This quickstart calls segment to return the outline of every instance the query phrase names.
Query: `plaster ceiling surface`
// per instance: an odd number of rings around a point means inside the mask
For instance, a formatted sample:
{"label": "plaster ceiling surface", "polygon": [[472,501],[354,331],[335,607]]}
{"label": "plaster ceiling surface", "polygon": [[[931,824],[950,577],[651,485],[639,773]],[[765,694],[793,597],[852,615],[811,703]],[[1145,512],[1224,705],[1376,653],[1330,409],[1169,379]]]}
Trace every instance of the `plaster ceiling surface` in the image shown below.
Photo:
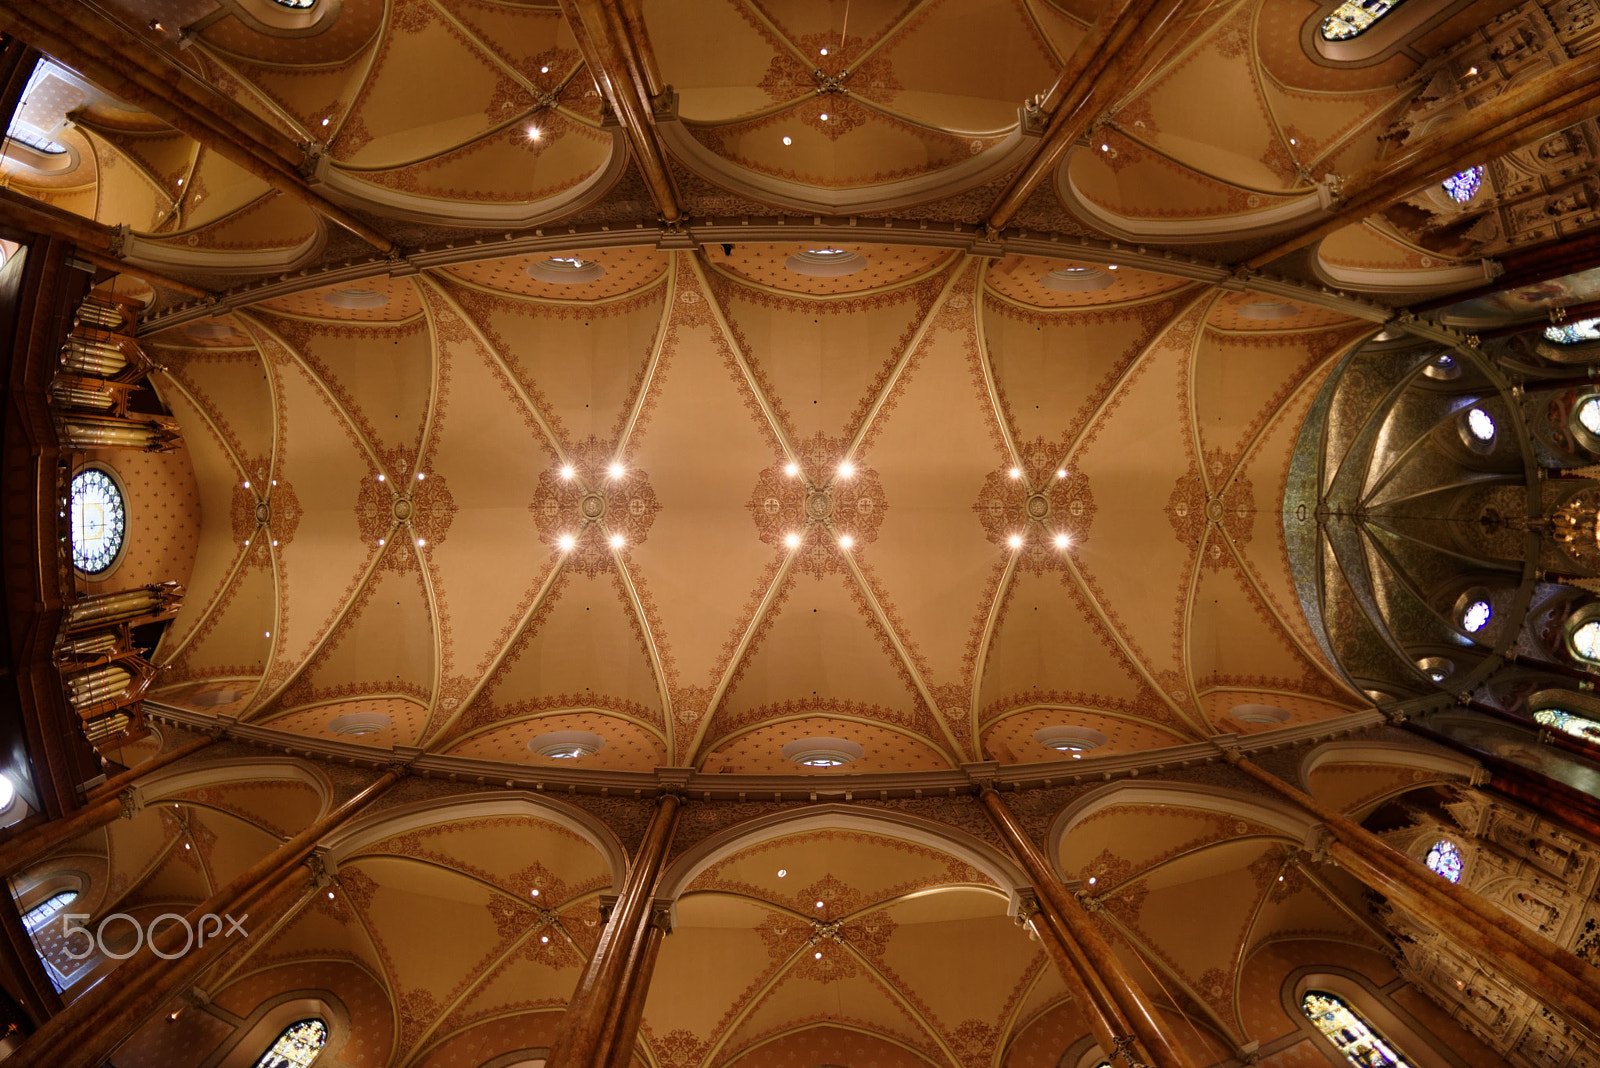
{"label": "plaster ceiling surface", "polygon": [[824,277],[793,267],[795,247],[751,245],[698,253],[589,249],[562,256],[574,285],[534,258],[492,260],[298,293],[236,310],[194,338],[183,326],[148,337],[164,396],[184,426],[201,506],[186,604],[160,645],[157,699],[327,740],[360,718],[359,744],[421,746],[434,753],[535,765],[557,762],[529,747],[550,732],[584,732],[603,743],[577,766],[640,772],[665,764],[752,775],[803,771],[783,749],[808,738],[842,738],[863,750],[843,772],[931,771],[975,759],[1027,762],[1065,758],[1037,737],[1052,727],[1086,728],[1108,754],[1168,746],[1262,725],[1233,718],[1235,705],[1273,704],[1296,723],[1336,716],[1359,705],[1323,660],[1300,615],[1283,550],[1279,504],[1289,454],[1308,401],[1333,363],[1368,328],[1320,308],[1282,303],[1264,320],[1238,295],[1130,267],[1088,294],[1047,288],[1055,260],[981,260],[932,249],[851,245],[862,270]]}

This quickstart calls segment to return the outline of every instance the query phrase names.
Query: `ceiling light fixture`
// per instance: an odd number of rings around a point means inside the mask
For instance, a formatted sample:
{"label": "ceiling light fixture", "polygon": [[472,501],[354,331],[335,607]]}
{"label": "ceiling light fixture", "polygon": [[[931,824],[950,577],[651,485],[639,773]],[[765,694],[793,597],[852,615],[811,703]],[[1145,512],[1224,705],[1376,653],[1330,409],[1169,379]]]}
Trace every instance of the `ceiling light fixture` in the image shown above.
{"label": "ceiling light fixture", "polygon": [[243,481],[243,488],[250,489],[250,485],[249,481]]}
{"label": "ceiling light fixture", "polygon": [[537,127],[530,127],[527,132],[530,140],[539,140],[541,136],[541,130]]}
{"label": "ceiling light fixture", "polygon": [[1058,469],[1055,476],[1059,479],[1063,479],[1067,477],[1067,471],[1064,469]]}
{"label": "ceiling light fixture", "polygon": [[419,537],[416,542],[417,546],[421,547],[425,545],[425,539]]}
{"label": "ceiling light fixture", "polygon": [[541,73],[548,73],[549,69],[548,65],[545,65],[540,68]]}
{"label": "ceiling light fixture", "polygon": [[575,544],[575,540],[571,534],[563,534],[558,539],[558,545],[563,550],[571,550]]}
{"label": "ceiling light fixture", "polygon": [[624,547],[625,543],[625,539],[623,535],[619,534],[613,534],[610,539],[610,545],[616,549],[620,549]]}
{"label": "ceiling light fixture", "polygon": [[1054,543],[1059,548],[1068,548],[1071,543],[1069,535],[1063,533],[1055,536]]}
{"label": "ceiling light fixture", "polygon": [[1022,473],[1020,468],[1012,467],[1008,472],[1009,477],[1012,479],[1016,479],[1020,478]]}
{"label": "ceiling light fixture", "polygon": [[814,959],[820,960],[822,957],[822,952],[817,950],[814,954]]}
{"label": "ceiling light fixture", "polygon": [[1009,546],[1014,549],[1020,549],[1023,544],[1023,538],[1019,535],[1011,535],[1008,539]]}
{"label": "ceiling light fixture", "polygon": [[568,730],[547,732],[528,741],[528,748],[536,754],[551,759],[563,760],[576,759],[594,754],[604,746],[605,741],[601,736],[589,732]]}
{"label": "ceiling light fixture", "polygon": [[780,878],[786,877],[787,873],[786,869],[779,869],[776,875]]}
{"label": "ceiling light fixture", "polygon": [[536,887],[530,891],[531,896],[536,897],[540,896],[540,892]]}
{"label": "ceiling light fixture", "polygon": [[782,139],[782,143],[786,146],[792,145],[792,138],[788,136],[784,136]]}
{"label": "ceiling light fixture", "polygon": [[541,943],[549,943],[549,936],[541,936]]}
{"label": "ceiling light fixture", "polygon": [[801,540],[800,536],[795,533],[791,533],[785,536],[785,543],[787,547],[792,549],[799,547]]}
{"label": "ceiling light fixture", "polygon": [[825,56],[829,54],[828,48],[824,47],[820,49],[820,55]]}
{"label": "ceiling light fixture", "polygon": [[1107,270],[1114,271],[1119,270],[1119,265],[1111,264],[1107,266]]}
{"label": "ceiling light fixture", "polygon": [[820,120],[824,122],[828,121],[829,117],[828,113],[824,112],[820,114]]}
{"label": "ceiling light fixture", "polygon": [[815,907],[820,908],[824,907],[824,901],[818,901],[815,903]]}
{"label": "ceiling light fixture", "polygon": [[419,471],[416,476],[418,481],[421,481],[425,479],[425,474]]}
{"label": "ceiling light fixture", "polygon": [[855,472],[854,464],[847,460],[841,463],[838,468],[838,473],[841,478],[849,478],[853,476]]}
{"label": "ceiling light fixture", "polygon": [[797,464],[791,462],[784,467],[785,475],[789,477],[795,477],[800,472]]}
{"label": "ceiling light fixture", "polygon": [[850,535],[846,534],[840,537],[839,544],[842,548],[848,550],[853,546],[853,539]]}
{"label": "ceiling light fixture", "polygon": [[612,463],[608,469],[610,477],[615,478],[622,478],[625,473],[625,469],[621,463]]}
{"label": "ceiling light fixture", "polygon": [[1101,731],[1086,727],[1066,725],[1055,725],[1035,731],[1032,739],[1047,748],[1078,758],[1084,753],[1108,744],[1110,738]]}
{"label": "ceiling light fixture", "polygon": [[330,119],[325,117],[321,121],[321,125],[326,126],[330,124]]}
{"label": "ceiling light fixture", "polygon": [[560,468],[560,477],[564,480],[570,480],[574,475],[574,470],[569,464]]}
{"label": "ceiling light fixture", "polygon": [[377,475],[377,481],[381,482],[385,482],[385,475],[381,473]]}
{"label": "ceiling light fixture", "polygon": [[1099,146],[1102,152],[1108,152],[1110,147],[1108,143],[1103,143]]}
{"label": "ceiling light fixture", "polygon": [[785,744],[781,750],[783,757],[804,767],[821,769],[836,768],[861,758],[865,751],[859,744],[845,739],[833,737],[812,737],[798,739]]}

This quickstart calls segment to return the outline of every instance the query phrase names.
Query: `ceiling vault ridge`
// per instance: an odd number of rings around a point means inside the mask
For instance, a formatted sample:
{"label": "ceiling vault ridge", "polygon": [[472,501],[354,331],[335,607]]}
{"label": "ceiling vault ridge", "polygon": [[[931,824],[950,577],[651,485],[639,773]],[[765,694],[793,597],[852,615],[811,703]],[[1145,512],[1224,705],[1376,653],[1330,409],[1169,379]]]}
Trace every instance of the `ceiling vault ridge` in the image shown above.
{"label": "ceiling vault ridge", "polygon": [[1261,890],[1245,928],[1234,957],[1231,999],[1234,1015],[1234,1021],[1239,1027],[1242,1034],[1248,1034],[1248,1027],[1244,1019],[1241,1003],[1240,992],[1246,955],[1256,929],[1271,897],[1273,887],[1283,880],[1285,871],[1294,863],[1294,857],[1300,843],[1291,843],[1280,859],[1277,867],[1271,874],[1266,887]]}
{"label": "ceiling vault ridge", "polygon": [[1042,948],[1036,952],[1019,990],[1014,990],[1012,999],[998,1029],[990,1064],[990,1068],[1001,1068],[1005,1061],[1005,1056],[1018,1032],[1018,1022],[1022,1015],[1028,998],[1046,975],[1051,973],[1053,966]]}
{"label": "ceiling vault ridge", "polygon": [[739,677],[753,644],[774,604],[779,601],[792,569],[795,556],[794,551],[786,551],[782,556],[772,580],[768,584],[755,610],[739,636],[733,651],[717,680],[703,713],[703,717],[687,750],[691,765],[698,766],[704,755],[700,752],[714,718],[735,679]]}
{"label": "ceiling vault ridge", "polygon": [[926,1016],[918,1005],[902,990],[898,981],[892,981],[876,963],[868,958],[860,949],[847,940],[839,938],[838,943],[890,996],[897,1004],[918,1026],[922,1027],[949,1061],[951,1068],[965,1068],[962,1060],[955,1052],[940,1030]]}
{"label": "ceiling vault ridge", "polygon": [[421,743],[424,748],[430,750],[456,726],[470,707],[481,697],[489,683],[498,673],[513,649],[523,640],[525,631],[531,622],[536,619],[562,575],[567,554],[557,553],[552,558],[538,589],[498,651],[494,653],[488,663],[479,668],[479,677],[444,723]]}
{"label": "ceiling vault ridge", "polygon": [[737,365],[745,387],[753,397],[763,416],[768,429],[786,460],[792,463],[800,463],[801,456],[789,439],[783,424],[770,399],[762,389],[736,333],[728,322],[725,311],[705,272],[706,259],[702,249],[685,254],[703,298],[708,305],[723,344]]}
{"label": "ceiling vault ridge", "polygon": [[[948,760],[953,756],[977,758],[972,748],[974,739],[964,746],[952,730],[945,712],[940,706],[908,642],[885,609],[872,583],[864,572],[854,553],[841,549],[839,553],[878,626],[882,629],[930,716],[939,726],[950,748],[941,754]],[[951,762],[960,763],[959,759]]]}
{"label": "ceiling vault ridge", "polygon": [[1108,109],[1114,114],[1134,99],[1152,89],[1207,44],[1216,33],[1246,5],[1253,4],[1256,0],[1225,0],[1222,11],[1218,12],[1208,8],[1196,14],[1196,18],[1203,13],[1207,19],[1206,25],[1197,33],[1193,33],[1177,48],[1168,53],[1141,77],[1133,81],[1129,90]]}
{"label": "ceiling vault ridge", "polygon": [[257,703],[261,687],[271,672],[276,659],[277,635],[282,631],[282,619],[278,621],[273,640],[275,653],[267,662],[256,691],[246,703],[240,719],[246,723],[260,712],[266,710],[302,675],[312,667],[321,653],[362,599],[363,595],[379,568],[386,552],[394,551],[395,546],[390,544],[375,552],[376,547],[369,547],[364,570],[348,595],[335,611],[311,646],[276,687]]}
{"label": "ceiling vault ridge", "polygon": [[[265,932],[255,936],[259,938],[261,945],[269,945],[298,919],[302,909],[314,899],[319,890],[315,882],[308,882],[299,896],[288,907],[269,921]],[[252,955],[249,951],[224,956],[221,967],[211,974],[208,982],[211,989],[220,991],[231,984],[231,977],[246,966]],[[293,963],[298,963],[305,958],[295,958]],[[280,965],[290,963],[284,960]]]}
{"label": "ceiling vault ridge", "polygon": [[743,1002],[734,1005],[715,1026],[717,1037],[709,1044],[698,1062],[697,1068],[714,1068],[716,1055],[747,1018],[809,948],[810,944],[808,940],[800,944],[782,961],[777,964],[755,990],[750,992]]}
{"label": "ceiling vault ridge", "polygon": [[443,631],[444,627],[435,579],[435,566],[424,550],[428,547],[420,543],[424,539],[416,539],[419,544],[404,546],[409,551],[414,552],[418,559],[418,572],[428,604],[432,645],[430,695],[423,728],[418,733],[418,737],[425,737],[438,709],[444,675],[445,644]]}
{"label": "ceiling vault ridge", "polygon": [[[615,445],[614,455],[619,461],[630,455],[633,434],[644,413],[655,399],[661,361],[672,326],[672,317],[676,306],[678,257],[670,256],[659,283],[665,286],[662,312],[654,334],[651,351],[634,401],[627,412]],[[653,287],[658,282],[654,281],[627,295],[631,296]]]}
{"label": "ceiling vault ridge", "polygon": [[[973,300],[973,308],[975,341],[987,405],[1004,444],[1007,460],[1012,468],[1023,468],[1010,418],[997,384],[986,334],[986,326],[982,300]],[[977,285],[980,291],[988,291],[989,260],[982,260],[979,264]]]}
{"label": "ceiling vault ridge", "polygon": [[1282,632],[1288,637],[1297,651],[1317,670],[1349,696],[1362,700],[1367,699],[1355,690],[1343,677],[1325,663],[1320,649],[1306,643],[1291,625],[1273,598],[1269,596],[1239,547],[1227,539],[1227,546],[1235,561],[1241,574],[1260,603],[1265,606]]}
{"label": "ceiling vault ridge", "polygon": [[218,68],[237,85],[241,86],[262,107],[268,110],[277,121],[291,131],[291,135],[298,141],[310,141],[315,136],[268,93],[256,84],[255,80],[241,74],[231,61],[235,57],[215,45],[203,34],[191,33],[186,39],[190,48]]}
{"label": "ceiling vault ridge", "polygon": [[668,753],[677,754],[675,713],[670,684],[665,664],[667,657],[652,626],[637,583],[628,565],[624,549],[611,547],[610,551],[615,561],[619,580],[626,592],[629,610],[633,613],[645,645],[652,674],[662,706],[662,727],[663,741]]}
{"label": "ceiling vault ridge", "polygon": [[970,678],[969,727],[973,746],[979,757],[983,758],[981,710],[982,695],[989,654],[1009,597],[1021,554],[1012,551],[1005,558],[1002,574],[984,614],[983,628],[978,641]]}
{"label": "ceiling vault ridge", "polygon": [[[429,7],[467,40],[475,50],[503,75],[511,79],[537,101],[547,95],[515,66],[508,62],[477,32],[460,19],[441,0],[427,0]],[[575,67],[560,79],[559,83],[550,96],[558,98],[577,74],[579,67]],[[563,114],[579,119],[589,125],[595,125],[591,121],[561,109]]]}
{"label": "ceiling vault ridge", "polygon": [[269,644],[261,675],[256,680],[242,706],[243,718],[247,718],[256,707],[269,673],[276,663],[282,643],[284,619],[284,600],[282,576],[280,572],[278,554],[274,547],[270,545],[260,546],[266,554],[271,573],[273,593],[273,628],[268,639]]}
{"label": "ceiling vault ridge", "polygon": [[[436,565],[426,551],[425,539],[417,538],[414,545],[406,546],[417,555],[419,575],[428,604],[432,645],[430,694],[422,727],[417,734],[417,740],[427,736],[428,730],[438,712],[446,669],[447,650],[437,584]],[[434,436],[447,375],[439,328],[429,296],[419,278],[410,281],[425,315],[431,353],[429,395],[414,465],[420,479],[427,460],[435,445]]]}
{"label": "ceiling vault ridge", "polygon": [[949,265],[946,279],[899,354],[896,362],[863,412],[859,426],[855,428],[840,458],[841,462],[852,460],[868,440],[882,411],[927,337],[933,325],[947,304],[958,281],[974,270],[970,256],[965,256]]}
{"label": "ceiling vault ridge", "polygon": [[[951,267],[952,261],[960,255],[959,250],[947,250],[948,255],[913,275],[877,286],[834,293],[813,293],[788,290],[760,282],[737,272],[724,264],[707,258],[705,265],[711,272],[735,286],[786,300],[797,300],[821,304],[848,303],[855,301],[867,301],[873,298],[913,289]],[[870,239],[860,244],[874,244]]]}
{"label": "ceiling vault ridge", "polygon": [[566,448],[554,430],[549,418],[532,399],[518,376],[513,372],[504,355],[491,343],[478,323],[436,279],[427,278],[426,283],[436,294],[461,320],[507,381],[543,435],[549,448],[560,464],[570,463]]}

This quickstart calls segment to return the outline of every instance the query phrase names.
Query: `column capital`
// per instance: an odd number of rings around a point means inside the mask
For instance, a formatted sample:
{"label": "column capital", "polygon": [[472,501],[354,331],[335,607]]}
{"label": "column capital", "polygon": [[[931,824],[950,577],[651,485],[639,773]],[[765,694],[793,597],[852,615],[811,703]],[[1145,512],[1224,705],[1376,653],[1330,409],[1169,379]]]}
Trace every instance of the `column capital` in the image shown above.
{"label": "column capital", "polygon": [[1031,886],[1013,890],[1011,905],[1011,912],[1014,922],[1019,926],[1025,926],[1033,916],[1040,914],[1042,910],[1037,893]]}

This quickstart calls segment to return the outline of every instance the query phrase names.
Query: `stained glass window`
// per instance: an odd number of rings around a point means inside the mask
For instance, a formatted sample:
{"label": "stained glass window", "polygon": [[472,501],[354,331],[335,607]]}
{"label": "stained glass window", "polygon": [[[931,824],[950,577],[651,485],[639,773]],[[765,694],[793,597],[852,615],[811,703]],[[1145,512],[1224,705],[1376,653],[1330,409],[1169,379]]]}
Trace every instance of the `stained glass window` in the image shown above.
{"label": "stained glass window", "polygon": [[1600,722],[1558,709],[1542,709],[1533,713],[1536,722],[1593,743],[1600,744]]}
{"label": "stained glass window", "polygon": [[71,890],[63,890],[52,895],[23,914],[22,920],[26,930],[33,931],[44,925],[56,913],[76,899],[78,892]]}
{"label": "stained glass window", "polygon": [[1379,1034],[1349,1008],[1341,998],[1323,991],[1308,991],[1302,1001],[1302,1012],[1355,1068],[1411,1068]]}
{"label": "stained glass window", "polygon": [[109,474],[97,468],[88,468],[76,474],[71,483],[72,559],[77,568],[90,575],[106,571],[115,562],[123,544],[126,526],[126,516],[123,498],[120,490]]}
{"label": "stained glass window", "polygon": [[1593,434],[1600,435],[1600,397],[1591,396],[1582,402],[1578,407],[1576,413],[1580,425]]}
{"label": "stained glass window", "polygon": [[1600,318],[1590,318],[1563,325],[1553,325],[1546,328],[1544,335],[1547,340],[1561,344],[1574,344],[1587,342],[1600,341]]}
{"label": "stained glass window", "polygon": [[1483,170],[1482,166],[1474,166],[1443,180],[1442,187],[1455,203],[1464,204],[1471,200],[1478,192],[1482,184]]}
{"label": "stained glass window", "polygon": [[298,1021],[287,1027],[255,1064],[254,1068],[307,1068],[315,1061],[328,1039],[327,1025],[320,1019],[313,1018]]}
{"label": "stained glass window", "polygon": [[274,2],[284,7],[299,10],[307,9],[313,6],[316,0],[274,0]]}
{"label": "stained glass window", "polygon": [[1574,652],[1581,658],[1600,663],[1600,620],[1591,620],[1578,627],[1571,635],[1571,643]]}
{"label": "stained glass window", "polygon": [[1477,633],[1486,625],[1492,616],[1492,609],[1488,602],[1480,600],[1474,602],[1467,607],[1462,616],[1462,626],[1469,633]]}
{"label": "stained glass window", "polygon": [[1449,840],[1438,840],[1431,848],[1425,859],[1426,866],[1432,871],[1453,883],[1458,882],[1462,873],[1463,859],[1457,846]]}
{"label": "stained glass window", "polygon": [[1469,431],[1476,440],[1483,442],[1489,442],[1494,439],[1496,427],[1493,419],[1483,408],[1472,408],[1467,415],[1467,426]]}
{"label": "stained glass window", "polygon": [[1346,0],[1322,21],[1321,34],[1324,40],[1333,41],[1350,40],[1360,35],[1405,0]]}

